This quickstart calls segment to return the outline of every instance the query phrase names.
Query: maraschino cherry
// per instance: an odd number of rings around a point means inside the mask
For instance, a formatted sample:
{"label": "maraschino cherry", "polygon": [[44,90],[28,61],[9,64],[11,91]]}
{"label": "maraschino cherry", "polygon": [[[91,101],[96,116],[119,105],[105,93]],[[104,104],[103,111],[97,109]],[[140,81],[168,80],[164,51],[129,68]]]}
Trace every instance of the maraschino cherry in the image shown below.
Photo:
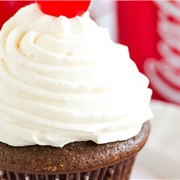
{"label": "maraschino cherry", "polygon": [[91,1],[89,0],[61,0],[53,1],[49,0],[49,1],[44,0],[40,1],[42,0],[38,1],[37,2],[42,12],[49,15],[55,16],[57,17],[61,15],[66,17],[71,18],[77,15],[81,16],[88,8]]}

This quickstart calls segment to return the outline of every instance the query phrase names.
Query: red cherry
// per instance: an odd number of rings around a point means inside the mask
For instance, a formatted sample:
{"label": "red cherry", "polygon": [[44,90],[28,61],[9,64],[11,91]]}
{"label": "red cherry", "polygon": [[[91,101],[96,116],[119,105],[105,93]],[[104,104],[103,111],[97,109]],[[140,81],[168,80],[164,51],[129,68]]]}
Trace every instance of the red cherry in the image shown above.
{"label": "red cherry", "polygon": [[58,17],[58,16],[62,15],[67,17],[70,18],[75,17],[73,16],[79,15],[79,16],[83,14],[88,8],[91,1],[89,0],[67,0],[53,1],[49,0],[51,1],[37,1],[40,7],[41,11],[47,14]]}

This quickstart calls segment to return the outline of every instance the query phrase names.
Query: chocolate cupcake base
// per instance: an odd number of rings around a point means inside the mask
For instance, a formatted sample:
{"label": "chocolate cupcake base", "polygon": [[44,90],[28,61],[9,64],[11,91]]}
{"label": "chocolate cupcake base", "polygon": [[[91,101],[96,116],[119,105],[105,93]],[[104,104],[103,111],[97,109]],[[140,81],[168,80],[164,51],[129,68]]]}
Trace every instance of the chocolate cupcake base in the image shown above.
{"label": "chocolate cupcake base", "polygon": [[60,174],[52,175],[34,174],[25,174],[7,171],[0,170],[0,180],[125,180],[129,179],[134,162],[136,156],[134,154],[134,156],[124,161],[109,167],[103,168],[97,170],[86,172],[77,173],[71,174]]}
{"label": "chocolate cupcake base", "polygon": [[48,146],[38,146],[40,145],[21,147],[13,147],[6,144],[0,142],[0,180],[128,180],[130,176],[131,170],[133,166],[135,158],[138,153],[144,146],[148,138],[150,130],[150,123],[146,121],[143,125],[141,130],[138,135],[127,140],[103,144],[99,145],[91,141],[83,142],[76,142],[68,144],[61,148]]}

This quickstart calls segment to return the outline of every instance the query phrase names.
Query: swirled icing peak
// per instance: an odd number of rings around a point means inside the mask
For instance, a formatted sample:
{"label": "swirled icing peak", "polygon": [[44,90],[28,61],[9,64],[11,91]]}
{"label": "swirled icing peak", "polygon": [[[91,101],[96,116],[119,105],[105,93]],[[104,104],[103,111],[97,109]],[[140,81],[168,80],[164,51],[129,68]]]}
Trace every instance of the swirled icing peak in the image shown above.
{"label": "swirled icing peak", "polygon": [[70,142],[91,140],[99,144],[109,142],[120,140],[124,140],[136,135],[141,129],[142,123],[150,119],[152,115],[149,104],[152,92],[148,87],[149,80],[139,72],[134,62],[130,59],[127,47],[115,43],[110,39],[108,31],[104,28],[97,26],[95,22],[90,18],[88,12],[81,16],[77,16],[69,19],[63,16],[55,17],[44,14],[39,10],[37,4],[31,4],[21,9],[11,18],[4,25],[0,33],[0,141],[1,141],[13,146],[21,146],[37,144],[42,145],[48,145],[60,147]]}

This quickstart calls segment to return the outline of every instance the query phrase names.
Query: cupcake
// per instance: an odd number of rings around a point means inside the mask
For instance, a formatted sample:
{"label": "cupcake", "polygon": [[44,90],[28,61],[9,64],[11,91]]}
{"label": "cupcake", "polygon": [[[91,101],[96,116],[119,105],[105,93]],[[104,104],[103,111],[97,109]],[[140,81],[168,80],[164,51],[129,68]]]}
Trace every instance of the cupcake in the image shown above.
{"label": "cupcake", "polygon": [[148,87],[149,82],[147,78],[139,72],[134,62],[130,59],[127,47],[113,42],[110,38],[107,29],[98,26],[90,17],[88,12],[70,18],[63,15],[57,17],[44,13],[38,4],[34,3],[22,8],[3,25],[0,34],[0,145],[0,180],[41,180],[53,180],[76,179],[93,180],[110,179],[114,180],[129,179],[135,158],[147,141],[150,130],[149,120],[153,117],[149,105],[152,92]]}

